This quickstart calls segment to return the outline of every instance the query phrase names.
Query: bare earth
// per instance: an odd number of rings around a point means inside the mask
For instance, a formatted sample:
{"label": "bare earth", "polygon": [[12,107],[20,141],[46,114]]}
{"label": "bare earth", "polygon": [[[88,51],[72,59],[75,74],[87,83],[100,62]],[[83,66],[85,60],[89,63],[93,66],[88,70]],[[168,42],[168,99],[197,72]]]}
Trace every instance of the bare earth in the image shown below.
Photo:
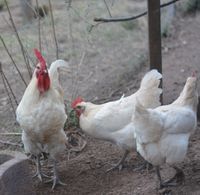
{"label": "bare earth", "polygon": [[[124,169],[120,172],[117,170],[106,173],[105,171],[110,167],[110,163],[116,163],[122,154],[118,147],[107,142],[101,141],[86,137],[87,141],[87,146],[82,152],[70,156],[71,158],[67,161],[68,153],[63,157],[63,161],[59,165],[59,169],[62,180],[67,186],[59,186],[52,192],[50,184],[41,183],[36,179],[32,180],[37,194],[71,194],[76,195],[80,194],[95,195],[111,194],[115,195],[120,194],[143,195],[152,195],[159,194],[157,187],[157,178],[154,170],[147,172],[146,170],[139,172],[133,170],[136,166],[140,164],[140,161],[134,153],[127,158]],[[164,103],[170,103],[176,98],[181,91],[187,77],[191,75],[193,71],[197,70],[200,74],[200,14],[185,17],[177,16],[174,20],[173,25],[170,31],[170,36],[163,40],[163,73]],[[188,154],[184,162],[178,165],[185,172],[185,184],[177,187],[169,188],[172,195],[196,195],[200,194],[200,134],[200,123],[196,132],[190,140],[190,142]],[[88,93],[94,97],[101,97],[95,101],[102,102],[118,98],[124,93],[127,95],[133,93],[137,88],[142,75],[148,70],[147,65],[141,68],[137,68],[134,72],[124,73],[124,76],[117,82],[111,83],[109,76],[107,79],[102,77],[102,82],[98,83],[97,88],[92,88],[92,85],[85,97],[89,97]],[[171,168],[164,166],[161,173],[164,179],[171,177],[174,173]],[[7,127],[16,129],[14,122],[12,124],[8,122],[8,118],[1,118],[2,127],[7,128]],[[45,166],[46,172],[50,174],[51,169]],[[1,144],[0,149],[7,149],[7,146]],[[82,91],[87,90],[87,85],[81,88]],[[12,114],[9,115],[10,119],[13,120]],[[10,147],[10,149],[19,149],[16,147]],[[109,98],[105,97],[109,92]],[[8,124],[8,126],[3,126],[3,124]],[[34,166],[30,164],[31,165],[34,172]],[[6,105],[1,105],[2,108]]]}

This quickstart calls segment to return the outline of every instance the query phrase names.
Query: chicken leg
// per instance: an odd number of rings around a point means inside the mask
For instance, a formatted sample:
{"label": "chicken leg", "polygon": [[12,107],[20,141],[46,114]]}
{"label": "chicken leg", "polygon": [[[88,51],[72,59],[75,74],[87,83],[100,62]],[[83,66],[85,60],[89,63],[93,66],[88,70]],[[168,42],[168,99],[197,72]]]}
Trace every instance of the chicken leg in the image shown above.
{"label": "chicken leg", "polygon": [[143,161],[142,164],[141,164],[137,167],[132,170],[136,171],[140,171],[144,169],[148,170],[147,171],[147,172],[153,168],[153,165],[147,161],[141,156],[139,152],[137,152],[137,157],[139,158]]}
{"label": "chicken leg", "polygon": [[47,174],[42,173],[41,168],[40,158],[40,154],[36,156],[36,172],[33,176],[34,179],[34,177],[38,177],[41,182],[42,182],[42,177],[50,178],[48,177],[50,176],[45,175]]}
{"label": "chicken leg", "polygon": [[179,183],[183,183],[184,181],[184,174],[182,170],[174,166],[172,167],[176,170],[176,174],[170,179],[164,182],[163,182],[160,174],[160,170],[159,166],[156,167],[156,171],[160,184],[160,189],[164,188],[165,187],[175,186],[179,184]]}
{"label": "chicken leg", "polygon": [[172,178],[165,182],[166,184],[175,185],[184,183],[185,179],[185,176],[182,170],[179,168],[175,166],[172,167],[176,170],[176,173]]}
{"label": "chicken leg", "polygon": [[56,159],[55,161],[54,159],[53,166],[53,175],[52,179],[51,179],[48,181],[44,183],[48,183],[53,182],[52,189],[53,190],[55,188],[56,184],[65,185],[67,185],[65,183],[61,182],[61,181],[58,176],[57,165]]}
{"label": "chicken leg", "polygon": [[112,167],[105,172],[109,172],[117,168],[118,168],[120,172],[123,166],[123,163],[129,153],[128,149],[127,151],[126,149],[122,157],[118,162],[118,163],[113,165],[113,167]]}

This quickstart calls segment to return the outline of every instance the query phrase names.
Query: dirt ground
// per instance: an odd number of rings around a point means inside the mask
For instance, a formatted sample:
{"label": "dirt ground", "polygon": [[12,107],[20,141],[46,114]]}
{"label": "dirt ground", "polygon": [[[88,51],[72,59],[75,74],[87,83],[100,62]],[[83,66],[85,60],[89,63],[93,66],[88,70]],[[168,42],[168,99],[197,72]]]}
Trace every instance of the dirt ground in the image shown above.
{"label": "dirt ground", "polygon": [[[120,172],[117,170],[106,173],[105,171],[122,156],[122,151],[116,146],[110,143],[94,139],[86,136],[87,145],[82,152],[71,155],[68,161],[68,153],[63,157],[63,161],[59,163],[59,170],[62,181],[66,183],[66,186],[58,186],[53,192],[49,184],[40,183],[37,179],[33,179],[33,184],[35,188],[36,194],[69,194],[77,195],[81,194],[94,195],[112,194],[129,195],[150,195],[159,194],[157,187],[157,178],[154,170],[148,171],[134,171],[133,169],[138,166],[141,162],[133,152],[126,160],[124,169]],[[194,70],[200,72],[200,45],[200,13],[195,15],[183,16],[179,14],[175,17],[169,33],[168,37],[163,39],[163,94],[164,104],[170,103],[177,97],[185,83],[186,78],[191,75]],[[124,93],[128,95],[135,92],[143,75],[148,69],[146,60],[142,60],[141,65],[134,68],[134,72],[128,69],[118,67],[112,71],[108,71],[109,66],[100,68],[100,74],[96,77],[92,77],[88,87],[84,79],[89,73],[84,70],[81,74],[83,81],[80,77],[80,83],[84,82],[77,90],[80,95],[83,91],[83,96],[88,99],[97,102],[103,102],[118,98]],[[187,157],[184,162],[178,165],[185,172],[185,184],[176,187],[170,188],[172,195],[196,195],[200,194],[200,166],[199,162],[200,158],[200,123],[196,132],[191,138]],[[13,129],[19,132],[19,128],[15,123],[12,112],[8,109],[5,91],[1,88],[1,133]],[[102,58],[93,58],[94,53],[90,53],[90,56],[86,59],[89,65],[87,71],[94,71],[95,69],[89,64],[96,63],[102,64],[107,63],[112,67],[116,64],[120,63],[124,64],[128,61],[123,61],[124,55],[130,56],[132,51],[124,50],[121,55],[115,58],[111,56],[106,56],[102,61]],[[174,174],[173,169],[163,165],[161,173],[164,178],[169,178]],[[0,144],[0,149],[11,149],[24,151],[17,147]],[[104,52],[109,52],[109,55],[116,55],[117,50],[109,51],[109,47]],[[45,166],[46,173],[51,174],[51,169]],[[20,137],[13,140],[20,142]],[[34,166],[30,163],[31,168],[34,172]],[[136,51],[140,54],[141,47]],[[65,92],[70,88],[65,87]],[[104,47],[103,43],[99,47]],[[65,77],[62,82],[66,82]],[[1,137],[5,140],[9,138]],[[99,59],[98,63],[94,61]],[[119,45],[111,45],[114,47]],[[17,95],[20,96],[21,92]]]}

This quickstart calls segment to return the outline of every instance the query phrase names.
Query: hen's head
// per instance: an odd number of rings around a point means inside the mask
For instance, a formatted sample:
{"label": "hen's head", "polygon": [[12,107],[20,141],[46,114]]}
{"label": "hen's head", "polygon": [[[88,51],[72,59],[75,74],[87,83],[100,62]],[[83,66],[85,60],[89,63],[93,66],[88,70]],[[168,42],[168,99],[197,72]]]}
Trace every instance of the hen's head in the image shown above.
{"label": "hen's head", "polygon": [[72,102],[71,107],[75,110],[78,117],[80,117],[80,115],[84,112],[85,108],[85,104],[84,100],[80,97],[77,98]]}
{"label": "hen's head", "polygon": [[34,51],[35,55],[39,62],[36,67],[36,71],[37,83],[38,91],[39,89],[40,93],[42,93],[48,90],[50,86],[50,78],[48,73],[48,69],[47,68],[45,59],[43,57],[40,52],[36,49],[34,49]]}

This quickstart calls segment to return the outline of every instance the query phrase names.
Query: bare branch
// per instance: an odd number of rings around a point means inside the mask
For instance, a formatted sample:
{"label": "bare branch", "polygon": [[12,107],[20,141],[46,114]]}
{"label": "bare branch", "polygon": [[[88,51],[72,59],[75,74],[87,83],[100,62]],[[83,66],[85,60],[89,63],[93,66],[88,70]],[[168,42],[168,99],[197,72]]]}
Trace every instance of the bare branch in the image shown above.
{"label": "bare branch", "polygon": [[80,68],[82,65],[85,58],[86,53],[84,50],[81,57],[80,63],[78,64],[77,71],[76,79],[74,85],[74,91],[72,93],[72,97],[75,98],[77,94],[78,90],[78,85],[79,87],[78,82],[79,75],[80,69]]}
{"label": "bare branch", "polygon": [[10,90],[16,104],[17,106],[18,104],[18,103],[15,95],[8,80],[6,76],[3,71],[1,62],[0,64],[0,71],[2,75],[5,80],[7,85],[8,85],[9,89]]}
{"label": "bare branch", "polygon": [[51,21],[53,33],[55,43],[56,49],[56,59],[60,58],[59,57],[59,53],[57,40],[56,36],[55,27],[53,13],[52,7],[51,0],[48,0],[49,4],[50,13],[51,17]]}
{"label": "bare branch", "polygon": [[18,73],[23,82],[24,82],[25,86],[27,86],[27,84],[21,73],[14,60],[7,47],[1,35],[0,34],[0,38],[3,45],[6,51],[10,58]]}
{"label": "bare branch", "polygon": [[6,132],[4,133],[0,133],[1,136],[21,136],[23,134],[21,133],[16,133],[10,132]]}
{"label": "bare branch", "polygon": [[[114,18],[94,18],[94,21],[97,22],[107,23],[110,22],[120,22],[134,20],[143,16],[147,15],[148,13],[148,11],[145,11],[135,16],[126,17]],[[180,0],[173,0],[171,1],[163,4],[159,7],[161,8],[165,7],[178,1]]]}
{"label": "bare branch", "polygon": [[68,0],[68,2],[66,0],[66,4],[67,2],[68,4],[67,8],[68,10],[72,7],[71,3],[72,5],[72,0]]}
{"label": "bare branch", "polygon": [[18,33],[18,32],[13,19],[12,16],[10,9],[8,5],[7,0],[4,0],[6,6],[9,14],[9,18],[11,22],[13,28],[19,44],[21,49],[22,54],[24,59],[25,65],[26,63],[27,68],[30,78],[32,77],[32,71],[30,66],[29,63],[28,59],[26,57],[23,45]]}
{"label": "bare branch", "polygon": [[[10,103],[15,117],[16,117],[15,109],[13,103],[12,102],[12,98],[11,97],[8,89],[7,86],[8,85],[10,89],[10,86],[7,80],[7,79],[4,74],[2,68],[1,61],[0,63],[0,74],[1,74],[4,87],[9,98]],[[16,103],[18,106],[17,102]],[[15,100],[16,102],[16,99]]]}
{"label": "bare branch", "polygon": [[110,17],[112,18],[112,16],[108,5],[106,1],[107,0],[103,0],[105,5]]}
{"label": "bare branch", "polygon": [[14,142],[0,140],[1,145],[2,144],[15,146],[22,147],[23,145],[24,144],[12,143]]}

